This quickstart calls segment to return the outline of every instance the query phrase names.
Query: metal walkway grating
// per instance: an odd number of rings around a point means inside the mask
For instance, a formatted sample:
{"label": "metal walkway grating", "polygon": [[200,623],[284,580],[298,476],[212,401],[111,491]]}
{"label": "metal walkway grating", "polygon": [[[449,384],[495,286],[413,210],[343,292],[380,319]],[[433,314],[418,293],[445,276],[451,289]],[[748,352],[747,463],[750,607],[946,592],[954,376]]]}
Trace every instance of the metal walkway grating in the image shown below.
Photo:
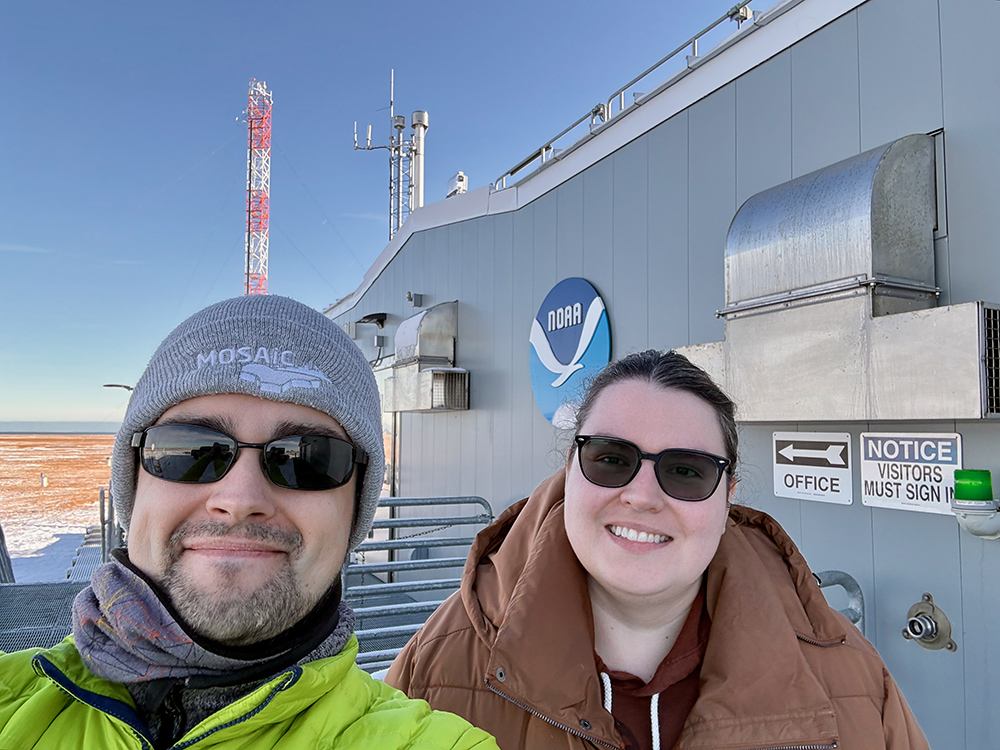
{"label": "metal walkway grating", "polygon": [[68,635],[72,628],[72,603],[78,592],[87,586],[89,582],[60,582],[56,583],[12,584],[0,585],[0,651],[9,652],[36,647],[47,648],[56,644]]}
{"label": "metal walkway grating", "polygon": [[78,549],[66,577],[71,581],[76,582],[81,582],[89,584],[92,574],[96,568],[102,564],[101,553],[101,548],[98,546],[83,546]]}

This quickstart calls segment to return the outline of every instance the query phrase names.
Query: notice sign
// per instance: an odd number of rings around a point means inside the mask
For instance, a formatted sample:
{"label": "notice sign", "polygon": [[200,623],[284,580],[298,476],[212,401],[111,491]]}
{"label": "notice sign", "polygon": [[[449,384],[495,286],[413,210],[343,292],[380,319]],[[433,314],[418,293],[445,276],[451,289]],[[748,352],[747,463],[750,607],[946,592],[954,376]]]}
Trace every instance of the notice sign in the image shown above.
{"label": "notice sign", "polygon": [[951,515],[951,499],[954,494],[954,470],[962,467],[961,436],[955,433],[909,434],[889,433],[861,433],[861,458],[862,502],[869,506]]}
{"label": "notice sign", "polygon": [[851,446],[850,434],[844,433],[774,432],[774,492],[775,496],[842,504],[851,504],[853,500]]}

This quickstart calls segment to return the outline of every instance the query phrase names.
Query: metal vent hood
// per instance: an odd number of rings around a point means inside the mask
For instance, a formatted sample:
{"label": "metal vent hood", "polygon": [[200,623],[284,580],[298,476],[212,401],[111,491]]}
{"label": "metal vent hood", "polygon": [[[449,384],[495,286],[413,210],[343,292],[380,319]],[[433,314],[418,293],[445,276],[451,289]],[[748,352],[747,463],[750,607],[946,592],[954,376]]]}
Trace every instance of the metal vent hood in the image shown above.
{"label": "metal vent hood", "polygon": [[445,410],[467,410],[469,406],[469,371],[454,366],[457,334],[457,300],[438,304],[403,321],[398,327],[395,338],[395,357],[392,376],[386,379],[383,412],[415,412]]}
{"label": "metal vent hood", "polygon": [[755,195],[744,203],[731,224],[726,249],[726,308],[717,314],[725,318],[725,341],[678,349],[712,374],[737,402],[741,421],[845,421],[979,418],[992,413],[987,397],[996,390],[996,346],[988,356],[987,336],[996,323],[996,307],[979,302],[935,308],[933,231],[936,221],[933,138],[915,134]]}
{"label": "metal vent hood", "polygon": [[933,139],[925,135],[911,135],[752,196],[741,207],[731,223],[726,246],[726,309],[721,313],[728,318],[777,304],[786,306],[835,295],[870,293],[875,315],[936,306],[933,235],[936,213]]}

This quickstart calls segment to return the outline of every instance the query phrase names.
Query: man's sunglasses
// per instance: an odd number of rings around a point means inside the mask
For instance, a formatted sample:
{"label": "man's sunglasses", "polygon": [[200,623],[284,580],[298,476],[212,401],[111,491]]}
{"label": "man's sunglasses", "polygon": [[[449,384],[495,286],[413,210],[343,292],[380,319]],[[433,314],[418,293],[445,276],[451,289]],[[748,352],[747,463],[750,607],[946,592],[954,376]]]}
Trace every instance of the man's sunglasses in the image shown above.
{"label": "man's sunglasses", "polygon": [[308,435],[279,437],[264,443],[247,443],[238,441],[230,435],[200,426],[185,424],[156,425],[132,436],[132,446],[137,449],[140,464],[147,473],[162,480],[181,483],[209,483],[221,480],[234,464],[241,448],[252,448],[261,450],[260,465],[265,476],[276,486],[295,490],[314,491],[334,489],[348,483],[353,473],[355,464],[367,465],[368,458],[363,450],[340,438],[324,435]]}
{"label": "man's sunglasses", "polygon": [[681,501],[694,502],[705,500],[715,492],[725,471],[731,463],[728,459],[701,451],[682,449],[668,449],[655,454],[643,452],[639,447],[629,441],[608,437],[577,435],[575,439],[581,472],[586,479],[595,485],[612,488],[623,487],[632,481],[638,473],[642,459],[653,461],[655,474],[660,487],[668,495]]}

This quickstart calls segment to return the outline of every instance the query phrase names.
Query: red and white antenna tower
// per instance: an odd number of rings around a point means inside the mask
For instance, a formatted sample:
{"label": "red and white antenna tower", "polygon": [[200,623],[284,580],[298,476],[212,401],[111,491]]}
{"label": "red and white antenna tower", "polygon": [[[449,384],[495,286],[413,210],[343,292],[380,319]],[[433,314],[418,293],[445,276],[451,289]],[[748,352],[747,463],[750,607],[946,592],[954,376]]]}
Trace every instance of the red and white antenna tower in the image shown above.
{"label": "red and white antenna tower", "polygon": [[251,79],[249,89],[249,100],[247,112],[248,136],[248,192],[245,295],[267,294],[270,164],[272,94],[267,88],[265,82]]}

